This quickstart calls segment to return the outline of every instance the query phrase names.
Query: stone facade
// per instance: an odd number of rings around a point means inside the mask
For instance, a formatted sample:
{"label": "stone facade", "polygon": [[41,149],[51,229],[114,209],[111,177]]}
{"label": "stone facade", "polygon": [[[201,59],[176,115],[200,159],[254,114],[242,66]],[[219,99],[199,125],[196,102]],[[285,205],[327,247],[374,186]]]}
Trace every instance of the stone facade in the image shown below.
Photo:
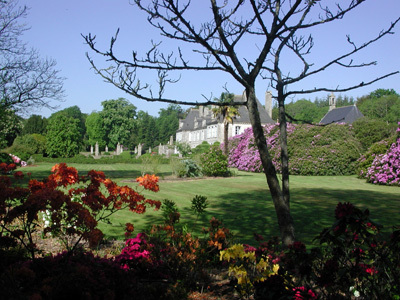
{"label": "stone facade", "polygon": [[[179,128],[176,133],[176,142],[188,143],[192,149],[205,141],[211,144],[218,142],[222,143],[224,138],[224,126],[222,117],[215,117],[212,111],[212,107],[201,107],[197,108],[191,108],[186,118],[182,120],[179,120]],[[243,133],[245,129],[246,129],[251,127],[248,110],[245,106],[238,107],[239,115],[234,119],[233,124],[229,124],[229,130],[228,137],[232,137]],[[272,109],[272,94],[266,91],[265,102],[265,109],[257,99],[260,115],[262,125],[276,123],[271,119]],[[245,94],[242,95],[235,95],[234,101],[238,102],[245,102]]]}

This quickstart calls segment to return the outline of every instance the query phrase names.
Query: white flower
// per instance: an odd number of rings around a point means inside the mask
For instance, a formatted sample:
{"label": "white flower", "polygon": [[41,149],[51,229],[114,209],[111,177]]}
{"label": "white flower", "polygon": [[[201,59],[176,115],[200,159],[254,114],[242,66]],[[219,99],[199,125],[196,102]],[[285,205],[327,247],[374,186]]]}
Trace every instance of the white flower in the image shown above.
{"label": "white flower", "polygon": [[350,287],[349,291],[353,293],[352,294],[357,298],[361,296],[360,295],[359,291],[356,290],[355,287],[351,286],[353,287]]}

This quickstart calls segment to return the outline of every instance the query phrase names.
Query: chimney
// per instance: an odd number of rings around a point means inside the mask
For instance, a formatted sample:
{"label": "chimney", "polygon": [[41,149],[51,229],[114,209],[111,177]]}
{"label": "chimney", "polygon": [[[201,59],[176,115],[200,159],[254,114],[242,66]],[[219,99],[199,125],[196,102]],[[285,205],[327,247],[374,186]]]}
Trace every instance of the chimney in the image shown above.
{"label": "chimney", "polygon": [[272,96],[271,92],[267,91],[266,90],[265,97],[265,108],[267,112],[267,113],[272,119]]}

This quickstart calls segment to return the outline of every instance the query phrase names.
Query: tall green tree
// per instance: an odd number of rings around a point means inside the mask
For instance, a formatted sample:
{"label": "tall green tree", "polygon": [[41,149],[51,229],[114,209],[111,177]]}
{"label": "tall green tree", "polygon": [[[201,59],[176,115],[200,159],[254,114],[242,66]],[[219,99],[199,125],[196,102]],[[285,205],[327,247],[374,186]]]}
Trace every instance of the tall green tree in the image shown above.
{"label": "tall green tree", "polygon": [[24,122],[23,131],[22,129],[22,134],[45,134],[47,125],[47,119],[44,117],[37,115],[33,114]]}
{"label": "tall green tree", "polygon": [[23,119],[15,113],[15,111],[7,109],[3,111],[0,110],[0,149],[2,149],[12,145],[15,138],[21,133],[23,126]]}
{"label": "tall green tree", "polygon": [[154,147],[158,145],[158,131],[156,125],[156,118],[143,111],[139,111],[137,115],[137,119],[135,121],[135,134],[133,138],[133,143],[136,147],[139,144],[143,144],[143,150],[147,149],[150,147]]}
{"label": "tall green tree", "polygon": [[[336,56],[325,55],[320,64],[316,64],[311,55],[315,41],[310,34],[312,30],[340,20],[359,7],[365,0],[334,1],[300,0],[285,1],[281,0],[263,0],[201,1],[179,0],[156,0],[150,1],[134,0],[134,5],[148,16],[147,20],[166,40],[172,40],[178,49],[175,53],[165,52],[160,43],[153,43],[143,55],[134,50],[129,58],[120,56],[116,50],[118,33],[111,40],[110,46],[102,50],[96,40],[96,35],[88,35],[84,37],[93,54],[113,65],[103,69],[88,55],[89,62],[95,71],[106,81],[137,98],[147,101],[157,101],[185,105],[211,105],[224,106],[225,104],[208,99],[203,102],[167,98],[164,93],[168,85],[177,81],[170,77],[178,72],[218,72],[229,76],[245,89],[246,102],[234,103],[247,106],[255,140],[275,208],[283,242],[287,245],[295,242],[294,223],[290,210],[289,165],[285,102],[295,95],[302,95],[317,92],[344,92],[371,84],[379,80],[398,73],[397,71],[369,79],[357,84],[334,88],[324,86],[305,88],[302,83],[307,79],[315,79],[322,73],[333,71],[337,74],[336,66],[346,68],[370,66],[374,63],[353,64],[353,59],[359,52],[392,32],[400,17],[377,35],[358,45],[348,36],[349,47],[340,47],[341,53]],[[279,110],[282,176],[280,181],[271,158],[261,122],[256,97],[256,79],[265,79],[269,87],[274,91]],[[143,83],[140,75],[142,70],[154,72],[155,84],[148,82]],[[293,69],[293,63],[286,60],[288,53],[297,60],[299,68]],[[202,11],[201,21],[192,19]],[[258,45],[254,47],[249,52],[249,45]]]}
{"label": "tall green tree", "polygon": [[80,134],[82,141],[82,143],[86,133],[85,119],[86,121],[86,115],[82,113],[79,107],[75,105],[75,106],[68,107],[64,109],[58,111],[52,114],[49,118],[50,119],[54,117],[59,115],[63,115],[69,117],[70,117],[78,121],[78,125]]}
{"label": "tall green tree", "polygon": [[385,121],[388,125],[389,123],[396,124],[400,121],[400,96],[393,90],[378,89],[370,93],[369,95],[359,98],[357,102],[357,106],[364,115],[365,116],[371,119],[377,119]]}
{"label": "tall green tree", "polygon": [[46,151],[49,156],[54,157],[71,157],[79,153],[81,142],[81,136],[79,130],[79,120],[62,114],[59,114],[50,119],[47,127],[46,142]]}
{"label": "tall green tree", "polygon": [[88,141],[89,145],[95,145],[97,142],[101,150],[105,148],[106,144],[106,135],[102,118],[100,113],[98,112],[92,112],[91,114],[87,116],[85,124],[88,137]]}
{"label": "tall green tree", "polygon": [[224,127],[224,155],[228,155],[228,142],[229,124],[233,124],[234,118],[239,115],[238,107],[234,106],[234,94],[225,92],[221,94],[220,98],[215,100],[219,102],[225,104],[225,105],[218,106],[212,109],[214,116],[222,118],[222,120]]}
{"label": "tall green tree", "polygon": [[308,100],[301,99],[291,103],[286,104],[286,112],[291,119],[292,123],[317,123],[321,120],[325,113],[320,109],[318,108],[316,104]]}
{"label": "tall green tree", "polygon": [[119,98],[115,100],[107,100],[102,102],[103,109],[100,113],[103,122],[103,126],[105,133],[105,138],[107,145],[114,150],[118,143],[125,145],[128,143],[132,132],[134,129],[134,120],[136,116],[136,107],[127,100],[123,98]]}
{"label": "tall green tree", "polygon": [[160,109],[158,118],[156,120],[156,126],[158,133],[158,139],[155,144],[165,144],[169,142],[171,136],[175,136],[176,132],[179,127],[179,119],[182,119],[184,116],[184,112],[182,108],[178,105],[170,104],[166,109],[162,108]]}

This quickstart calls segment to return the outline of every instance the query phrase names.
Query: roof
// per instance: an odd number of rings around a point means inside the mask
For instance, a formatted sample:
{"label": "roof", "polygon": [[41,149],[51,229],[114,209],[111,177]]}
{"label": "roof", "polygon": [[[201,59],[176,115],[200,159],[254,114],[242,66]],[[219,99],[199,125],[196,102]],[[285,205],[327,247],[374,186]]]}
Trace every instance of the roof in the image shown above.
{"label": "roof", "polygon": [[356,120],[362,117],[363,117],[363,115],[358,109],[356,106],[352,105],[353,106],[347,106],[343,107],[335,108],[331,110],[324,116],[320,122],[321,124],[340,123],[344,123],[351,124]]}
{"label": "roof", "polygon": [[[189,112],[185,119],[181,121],[183,124],[177,131],[191,131],[200,129],[205,128],[209,125],[217,124],[222,122],[222,117],[215,118],[213,112],[209,108],[208,112],[202,113],[199,111],[206,108],[192,108]],[[235,124],[250,124],[250,120],[248,111],[245,106],[242,105],[238,107],[239,116],[236,116],[233,122]],[[271,124],[275,123],[269,115],[265,109],[257,99],[258,108],[260,116],[261,123],[264,124],[271,123]],[[234,100],[236,102],[243,102],[243,95],[235,95]],[[204,121],[205,119],[205,126],[203,126]]]}

